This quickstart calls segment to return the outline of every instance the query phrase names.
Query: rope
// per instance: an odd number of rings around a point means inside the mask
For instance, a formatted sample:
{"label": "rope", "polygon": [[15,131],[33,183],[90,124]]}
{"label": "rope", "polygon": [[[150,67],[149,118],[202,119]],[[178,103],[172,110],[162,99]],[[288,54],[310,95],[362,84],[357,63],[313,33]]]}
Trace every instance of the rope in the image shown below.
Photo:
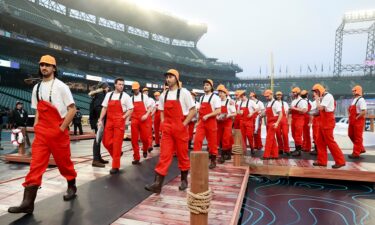
{"label": "rope", "polygon": [[207,190],[207,191],[195,194],[189,191],[186,193],[188,193],[187,202],[188,207],[191,213],[196,214],[206,214],[209,212],[210,202],[212,199],[212,193],[211,189]]}
{"label": "rope", "polygon": [[241,145],[233,145],[232,148],[232,153],[235,155],[242,155],[243,153],[243,149]]}

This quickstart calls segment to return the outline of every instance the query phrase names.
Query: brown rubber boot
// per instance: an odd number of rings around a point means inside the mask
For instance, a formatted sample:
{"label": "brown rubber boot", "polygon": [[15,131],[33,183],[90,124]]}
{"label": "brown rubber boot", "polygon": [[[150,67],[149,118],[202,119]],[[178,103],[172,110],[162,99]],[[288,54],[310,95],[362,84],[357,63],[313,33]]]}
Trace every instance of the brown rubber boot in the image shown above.
{"label": "brown rubber boot", "polygon": [[34,209],[34,204],[37,193],[38,188],[40,188],[37,186],[27,186],[26,188],[25,186],[23,200],[20,206],[12,207],[11,206],[8,210],[9,213],[25,213],[29,214],[33,213]]}
{"label": "brown rubber boot", "polygon": [[148,191],[153,192],[159,194],[160,194],[162,187],[164,179],[164,176],[160,175],[156,173],[154,183],[150,185],[146,185],[145,188]]}

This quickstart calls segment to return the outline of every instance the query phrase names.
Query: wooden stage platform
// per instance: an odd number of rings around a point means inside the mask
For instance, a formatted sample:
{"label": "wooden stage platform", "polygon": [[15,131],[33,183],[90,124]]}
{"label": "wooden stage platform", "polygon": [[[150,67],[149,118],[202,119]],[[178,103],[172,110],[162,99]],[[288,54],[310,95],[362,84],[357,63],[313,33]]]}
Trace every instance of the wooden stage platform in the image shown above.
{"label": "wooden stage platform", "polygon": [[346,166],[339,169],[332,169],[331,166],[335,163],[330,160],[327,167],[315,167],[311,164],[315,161],[312,159],[283,158],[275,160],[262,160],[258,157],[245,156],[245,161],[246,165],[249,165],[250,170],[250,174],[257,175],[292,177],[315,178],[324,179],[345,180],[352,181],[375,182],[375,162],[363,161],[360,160],[356,162],[352,161],[347,161]]}
{"label": "wooden stage platform", "polygon": [[[213,192],[213,198],[208,218],[209,224],[216,225],[236,225],[239,219],[242,203],[246,189],[249,176],[249,167],[233,167],[229,162],[214,169],[209,171],[209,186]],[[187,208],[186,200],[187,196],[186,192],[182,192],[177,189],[180,184],[180,175],[163,187],[161,195],[154,194],[126,213],[113,223],[113,225],[138,224],[151,224],[182,225],[190,224],[190,214]]]}

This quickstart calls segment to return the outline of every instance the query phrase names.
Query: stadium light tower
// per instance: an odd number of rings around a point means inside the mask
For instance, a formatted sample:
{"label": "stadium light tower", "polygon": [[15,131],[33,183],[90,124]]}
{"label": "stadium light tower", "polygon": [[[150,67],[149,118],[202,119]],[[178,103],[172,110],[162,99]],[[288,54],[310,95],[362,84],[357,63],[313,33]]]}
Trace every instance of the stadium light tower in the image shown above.
{"label": "stadium light tower", "polygon": [[[335,40],[334,65],[334,76],[340,76],[343,71],[363,71],[365,76],[366,75],[372,76],[375,75],[375,13],[375,9],[373,10],[367,10],[348,12],[344,14],[342,22],[336,31]],[[367,33],[368,37],[367,41],[367,45],[365,59],[363,64],[350,64],[342,65],[342,57],[343,41],[344,35],[356,34],[360,34],[363,33]],[[361,22],[372,22],[370,26],[366,28],[345,29],[345,25],[351,23],[359,23]]]}

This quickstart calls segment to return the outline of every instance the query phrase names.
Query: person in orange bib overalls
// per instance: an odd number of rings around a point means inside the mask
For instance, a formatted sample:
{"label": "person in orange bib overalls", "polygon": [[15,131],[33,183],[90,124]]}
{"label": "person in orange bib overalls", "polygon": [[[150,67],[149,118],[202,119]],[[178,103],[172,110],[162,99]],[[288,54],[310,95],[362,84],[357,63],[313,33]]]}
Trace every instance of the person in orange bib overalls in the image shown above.
{"label": "person in orange bib overalls", "polygon": [[252,100],[247,98],[244,90],[238,93],[241,97],[241,102],[239,107],[239,111],[237,113],[241,115],[241,119],[240,126],[242,136],[245,149],[247,149],[247,142],[248,140],[249,144],[251,150],[251,154],[254,154],[254,145],[253,141],[254,129],[254,118],[253,114],[258,112],[258,105]]}
{"label": "person in orange bib overalls", "polygon": [[[235,98],[236,98],[235,102],[236,112],[238,112],[240,110],[239,107],[241,103],[241,96],[239,96],[239,93],[241,93],[241,90],[236,90],[235,93]],[[233,125],[233,129],[240,129],[240,122],[242,117],[243,116],[237,113],[234,119]]]}
{"label": "person in orange bib overalls", "polygon": [[195,105],[190,93],[188,90],[179,86],[179,74],[177,70],[171,69],[165,74],[169,89],[162,94],[159,100],[159,105],[158,107],[161,112],[162,128],[161,148],[160,151],[159,161],[155,169],[156,174],[154,183],[145,186],[146,190],[156,193],[160,193],[162,188],[163,181],[168,172],[169,167],[172,161],[173,155],[176,151],[178,163],[178,166],[181,172],[181,184],[178,189],[182,191],[187,189],[188,185],[188,171],[190,168],[190,163],[188,155],[188,142],[189,138],[188,129],[188,124],[196,113]]}
{"label": "person in orange bib overalls", "polygon": [[[197,119],[197,115],[196,113],[189,123],[189,142],[188,147],[189,145],[188,149],[193,149],[192,143],[194,134],[194,130]],[[191,96],[195,104],[196,105],[197,105],[196,98],[197,94],[195,92],[191,91]]]}
{"label": "person in orange bib overalls", "polygon": [[218,146],[221,146],[221,156],[218,163],[223,163],[231,158],[231,150],[233,141],[232,138],[232,118],[236,116],[236,111],[234,103],[228,96],[229,92],[224,85],[219,85],[217,88],[218,93],[221,100],[221,113],[217,117],[217,123],[218,127],[217,136]]}
{"label": "person in orange bib overalls", "polygon": [[283,115],[277,130],[276,129],[276,134],[279,152],[279,154],[285,154],[290,157],[289,137],[289,124],[288,119],[289,105],[284,101],[283,100],[283,94],[280,90],[276,92],[276,97],[277,101],[279,101],[281,105]]}
{"label": "person in orange bib overalls", "polygon": [[367,105],[365,99],[361,96],[363,95],[362,86],[356,85],[352,90],[354,98],[351,105],[348,110],[349,112],[349,120],[348,135],[353,143],[353,150],[352,154],[347,157],[352,159],[356,159],[360,158],[360,154],[366,152],[363,143],[363,135]]}
{"label": "person in orange bib overalls", "polygon": [[102,103],[103,108],[102,109],[100,117],[98,121],[98,126],[103,126],[103,119],[106,115],[106,120],[104,129],[103,140],[103,144],[112,157],[112,167],[109,174],[115,174],[119,173],[121,153],[122,153],[122,146],[125,129],[125,120],[129,118],[130,114],[132,113],[133,105],[130,98],[128,94],[123,92],[124,86],[124,79],[118,77],[115,81],[115,91],[107,93]]}
{"label": "person in orange bib overalls", "polygon": [[[309,153],[312,155],[317,155],[317,143],[319,136],[320,132],[319,127],[319,123],[320,115],[319,110],[318,110],[316,105],[316,101],[314,100],[311,104],[311,108],[310,113],[309,113],[312,118],[310,120],[312,124],[313,136],[314,146],[314,150]],[[313,92],[314,96],[313,97],[315,100],[316,96],[316,92]]]}
{"label": "person in orange bib overalls", "polygon": [[216,116],[220,113],[221,109],[221,102],[219,97],[213,93],[213,81],[209,79],[204,81],[204,90],[205,94],[200,98],[199,119],[196,129],[196,133],[194,139],[194,151],[201,151],[204,138],[206,137],[208,143],[208,147],[211,161],[209,166],[210,170],[216,167],[216,158],[218,153],[217,144],[217,125]]}
{"label": "person in orange bib overalls", "polygon": [[276,130],[277,130],[283,116],[281,103],[273,98],[273,93],[272,91],[268,89],[269,90],[265,90],[264,95],[268,101],[266,106],[265,109],[267,124],[267,131],[264,154],[262,158],[263,160],[274,159],[278,159],[279,157],[279,152],[276,139]]}
{"label": "person in orange bib overalls", "polygon": [[258,150],[262,150],[263,146],[261,136],[261,132],[263,116],[265,109],[263,102],[257,99],[257,95],[253,92],[251,92],[250,95],[250,99],[254,101],[258,106],[259,110],[258,112],[254,114],[254,149]]}
{"label": "person in orange bib overalls", "polygon": [[[149,153],[153,151],[153,119],[152,119],[154,115],[155,111],[155,103],[154,99],[153,99],[149,97],[148,100],[147,106],[151,109],[151,111],[150,115],[147,120],[148,122],[149,132],[148,130],[149,135],[148,144],[149,142],[148,151]],[[147,88],[143,88],[141,93],[147,96],[148,96],[149,92],[149,89]]]}
{"label": "person in orange bib overalls", "polygon": [[140,152],[139,154],[140,149],[138,141],[140,137],[142,143],[143,157],[147,159],[147,151],[149,147],[150,127],[149,118],[151,114],[151,109],[148,105],[149,101],[148,96],[140,93],[140,86],[138,82],[134,82],[132,85],[132,90],[134,94],[131,98],[134,106],[133,112],[131,118],[131,140],[133,151],[133,156],[134,160],[132,162],[133,165],[136,165],[140,164]]}
{"label": "person in orange bib overalls", "polygon": [[292,89],[293,100],[291,104],[290,112],[292,116],[291,128],[292,136],[294,140],[295,144],[295,149],[291,154],[294,156],[300,156],[301,154],[303,142],[303,129],[305,118],[305,114],[308,108],[307,103],[307,102],[300,97],[300,92],[301,92],[300,88],[296,87]]}
{"label": "person in orange bib overalls", "polygon": [[9,213],[33,213],[35,199],[39,188],[42,182],[42,177],[47,167],[51,153],[61,174],[67,181],[68,186],[67,191],[63,198],[66,202],[76,197],[77,188],[75,183],[77,175],[70,157],[70,143],[68,127],[72,120],[76,112],[75,104],[71,93],[69,87],[57,78],[57,70],[55,58],[49,55],[45,55],[41,57],[39,64],[39,74],[43,81],[34,86],[32,93],[31,105],[36,111],[34,126],[35,138],[32,144],[32,156],[29,172],[25,178],[24,187],[24,195],[22,203],[16,207],[10,207],[8,210]]}
{"label": "person in orange bib overalls", "polygon": [[345,159],[343,153],[334,139],[333,132],[336,124],[335,119],[334,113],[336,105],[335,101],[333,97],[330,93],[326,92],[325,88],[319,84],[315,84],[312,89],[312,91],[316,92],[315,98],[317,106],[317,109],[319,109],[320,115],[319,123],[320,121],[319,129],[320,133],[318,137],[317,146],[318,150],[317,161],[312,164],[315,166],[327,166],[328,159],[327,152],[327,146],[330,151],[335,162],[335,164],[331,167],[335,169],[345,166]]}
{"label": "person in orange bib overalls", "polygon": [[159,104],[160,92],[159,93],[158,91],[154,93],[155,100],[154,115],[154,121],[153,123],[154,127],[155,143],[154,147],[160,147],[160,122],[161,124],[160,115],[160,111],[158,108]]}
{"label": "person in orange bib overalls", "polygon": [[302,90],[301,93],[301,98],[307,102],[307,110],[304,115],[304,121],[303,134],[303,138],[302,151],[306,152],[310,152],[311,150],[311,131],[310,133],[311,128],[310,119],[310,115],[309,113],[311,109],[311,103],[309,99],[308,98],[308,94],[307,90]]}

